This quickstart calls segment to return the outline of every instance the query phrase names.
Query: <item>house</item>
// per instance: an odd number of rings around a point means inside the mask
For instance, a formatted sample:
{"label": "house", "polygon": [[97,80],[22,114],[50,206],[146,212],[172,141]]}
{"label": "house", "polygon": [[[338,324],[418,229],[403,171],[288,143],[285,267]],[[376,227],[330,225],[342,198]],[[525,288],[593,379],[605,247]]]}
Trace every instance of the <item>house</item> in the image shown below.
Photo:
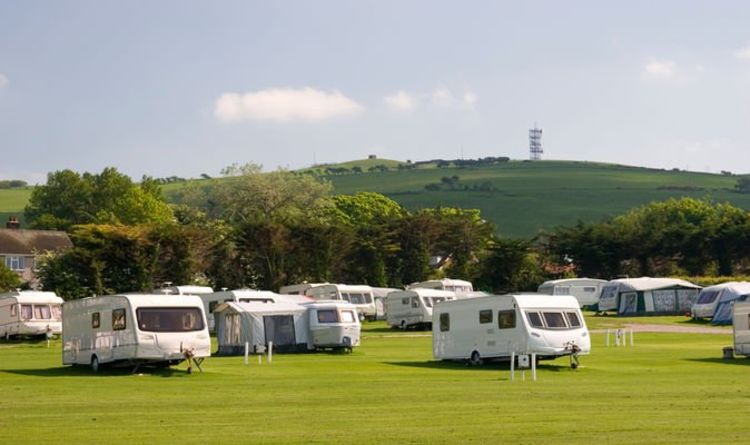
{"label": "house", "polygon": [[0,228],[0,262],[9,269],[17,273],[23,282],[29,282],[32,288],[37,287],[38,283],[35,272],[37,260],[46,253],[62,251],[74,247],[66,232],[50,230],[35,230],[21,229],[19,222],[12,216],[6,224],[6,228]]}

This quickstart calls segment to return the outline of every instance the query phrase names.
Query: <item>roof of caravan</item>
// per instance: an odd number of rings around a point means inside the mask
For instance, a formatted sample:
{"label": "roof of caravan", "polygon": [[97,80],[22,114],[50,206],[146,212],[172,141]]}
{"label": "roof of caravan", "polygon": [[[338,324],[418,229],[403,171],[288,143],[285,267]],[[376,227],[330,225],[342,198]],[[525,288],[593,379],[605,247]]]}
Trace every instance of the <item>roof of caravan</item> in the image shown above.
{"label": "roof of caravan", "polygon": [[271,314],[294,313],[301,313],[307,309],[303,306],[298,304],[285,302],[275,303],[250,302],[246,303],[227,302],[222,304],[215,309],[214,313],[219,313],[230,310],[240,313]]}
{"label": "roof of caravan", "polygon": [[19,302],[26,303],[63,303],[63,299],[57,296],[54,292],[34,291],[15,291],[11,292],[0,294],[0,299],[9,298],[16,298]]}
{"label": "roof of caravan", "polygon": [[353,291],[368,292],[372,292],[372,287],[368,285],[358,285],[340,284],[327,283],[323,284],[315,285],[312,287],[320,287],[329,286],[337,288],[340,291]]}
{"label": "roof of caravan", "polygon": [[405,294],[411,295],[416,294],[419,296],[423,297],[427,296],[432,297],[456,297],[456,292],[452,291],[448,291],[439,289],[425,288],[414,288],[412,289],[402,290],[390,293],[389,296],[392,295],[397,298]]}
{"label": "roof of caravan", "polygon": [[685,280],[670,278],[661,278],[641,277],[639,278],[634,278],[618,279],[610,281],[607,285],[619,285],[619,290],[632,291],[641,291],[656,290],[675,287],[698,289],[702,287]]}
{"label": "roof of caravan", "polygon": [[444,305],[448,306],[459,305],[470,305],[474,303],[479,304],[483,301],[488,301],[491,299],[511,299],[515,301],[519,308],[526,309],[532,309],[537,308],[542,309],[547,308],[568,309],[579,309],[580,306],[578,300],[572,296],[553,296],[546,294],[528,293],[522,294],[492,295],[458,299],[440,303],[440,306]]}
{"label": "roof of caravan", "polygon": [[441,284],[444,286],[454,286],[458,285],[463,286],[473,286],[471,282],[465,280],[445,278],[438,280],[429,280],[421,282],[415,282],[406,287],[409,289],[418,288],[422,288],[419,286],[425,286],[431,284]]}
{"label": "roof of caravan", "polygon": [[184,307],[190,307],[195,306],[203,308],[203,301],[197,296],[192,295],[156,294],[118,294],[109,296],[88,297],[93,298],[106,299],[112,297],[124,297],[132,304],[142,307],[163,307],[167,306]]}
{"label": "roof of caravan", "polygon": [[750,294],[750,282],[740,281],[742,282],[731,281],[733,282],[727,282],[705,287],[702,291],[720,291],[726,289],[730,289],[733,293],[742,295],[746,294]]}
{"label": "roof of caravan", "polygon": [[244,288],[245,289],[241,289],[229,290],[220,292],[216,292],[216,294],[228,294],[233,296],[237,298],[272,298],[276,299],[282,295],[271,291],[264,290],[260,290]]}
{"label": "roof of caravan", "polygon": [[327,308],[332,307],[349,308],[356,309],[356,306],[346,301],[342,300],[312,300],[314,301],[300,303],[301,306],[306,307],[318,309],[319,308]]}
{"label": "roof of caravan", "polygon": [[182,286],[172,286],[161,289],[154,290],[156,294],[160,291],[165,290],[172,292],[176,291],[177,294],[185,295],[206,294],[210,294],[215,292],[211,287],[206,286],[188,285]]}
{"label": "roof of caravan", "polygon": [[380,297],[387,296],[389,293],[398,291],[402,291],[404,289],[394,288],[372,287],[373,294],[376,296]]}
{"label": "roof of caravan", "polygon": [[305,289],[318,286],[330,284],[331,283],[325,282],[321,282],[323,283],[303,283],[291,284],[283,286],[281,286],[280,290],[283,289]]}
{"label": "roof of caravan", "polygon": [[571,284],[588,282],[589,283],[597,283],[602,284],[607,283],[607,280],[588,278],[582,277],[584,278],[569,278],[563,279],[549,280],[543,283],[539,287],[545,286],[563,284]]}

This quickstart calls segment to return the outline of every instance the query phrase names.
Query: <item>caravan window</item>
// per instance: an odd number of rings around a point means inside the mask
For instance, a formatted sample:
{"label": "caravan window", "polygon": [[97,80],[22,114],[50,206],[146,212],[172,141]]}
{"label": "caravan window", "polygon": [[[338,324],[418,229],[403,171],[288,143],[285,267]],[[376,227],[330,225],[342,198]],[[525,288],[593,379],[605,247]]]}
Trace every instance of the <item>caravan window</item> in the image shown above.
{"label": "caravan window", "polygon": [[533,327],[538,328],[544,328],[544,323],[543,325],[542,319],[539,313],[537,312],[528,312],[526,313],[529,324]]}
{"label": "caravan window", "polygon": [[122,330],[126,329],[126,313],[125,309],[116,309],[112,311],[112,330]]}
{"label": "caravan window", "polygon": [[402,305],[409,305],[409,299],[408,297],[406,298],[402,298]]}
{"label": "caravan window", "polygon": [[504,329],[515,328],[516,324],[516,314],[515,310],[502,310],[498,312],[498,329]]}
{"label": "caravan window", "polygon": [[51,314],[50,309],[48,305],[34,305],[34,315],[36,319],[49,319],[51,318]]}
{"label": "caravan window", "polygon": [[432,298],[430,297],[422,297],[425,307],[430,307],[430,309],[433,305]]}
{"label": "caravan window", "polygon": [[720,291],[713,290],[711,291],[702,291],[697,299],[696,304],[708,304],[713,303],[716,299],[720,292]]}
{"label": "caravan window", "polygon": [[355,315],[353,311],[345,310],[341,312],[341,321],[344,323],[355,323],[356,319]]}
{"label": "caravan window", "polygon": [[33,310],[32,312],[32,307],[31,305],[23,304],[25,305],[21,305],[21,318],[25,320],[28,320],[32,318]]}
{"label": "caravan window", "polygon": [[581,323],[577,313],[575,312],[566,312],[566,314],[570,327],[575,327],[573,328],[581,327]]}
{"label": "caravan window", "polygon": [[351,293],[347,295],[349,296],[349,298],[348,302],[349,301],[353,304],[365,304],[369,303],[366,298],[365,294],[359,293]]}
{"label": "caravan window", "polygon": [[418,308],[420,307],[419,298],[420,297],[411,297],[411,307],[414,308]]}
{"label": "caravan window", "polygon": [[342,299],[348,302],[351,302],[350,297],[348,293],[341,293],[341,299]]}
{"label": "caravan window", "polygon": [[10,315],[13,317],[17,316],[17,304],[12,304],[10,307]]}
{"label": "caravan window", "polygon": [[100,327],[100,313],[98,312],[94,312],[96,313],[92,313],[91,322],[91,327],[95,329]]}
{"label": "caravan window", "polygon": [[58,320],[62,319],[61,318],[62,312],[61,305],[55,304],[50,306],[52,314],[52,318]]}
{"label": "caravan window", "polygon": [[450,329],[450,318],[449,313],[441,313],[440,316],[440,331],[442,332],[449,331]]}
{"label": "caravan window", "polygon": [[583,287],[583,292],[588,293],[595,293],[597,289],[596,287],[590,286],[587,286]]}
{"label": "caravan window", "polygon": [[479,313],[479,323],[481,324],[492,323],[493,319],[493,315],[492,310],[480,310]]}
{"label": "caravan window", "polygon": [[547,327],[551,329],[562,329],[567,327],[565,319],[561,312],[543,312],[544,320]]}
{"label": "caravan window", "polygon": [[136,314],[140,330],[152,332],[176,332],[199,331],[204,329],[203,318],[199,308],[191,307],[166,308],[160,307],[150,307],[148,308],[138,308]]}
{"label": "caravan window", "polygon": [[317,311],[317,317],[319,323],[338,323],[338,315],[336,309],[330,309],[322,310],[322,309]]}

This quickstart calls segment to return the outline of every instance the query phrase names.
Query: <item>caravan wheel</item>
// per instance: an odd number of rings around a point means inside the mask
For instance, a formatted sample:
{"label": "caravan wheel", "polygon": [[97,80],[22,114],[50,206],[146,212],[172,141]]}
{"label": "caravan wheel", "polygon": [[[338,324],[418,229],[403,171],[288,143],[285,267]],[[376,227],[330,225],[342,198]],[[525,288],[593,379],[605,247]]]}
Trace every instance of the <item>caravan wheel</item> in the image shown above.
{"label": "caravan wheel", "polygon": [[478,351],[477,352],[476,350],[472,352],[469,363],[473,366],[478,366],[482,364],[482,360],[480,355]]}
{"label": "caravan wheel", "polygon": [[99,369],[99,361],[96,355],[91,356],[91,360],[90,364],[92,372],[97,373]]}

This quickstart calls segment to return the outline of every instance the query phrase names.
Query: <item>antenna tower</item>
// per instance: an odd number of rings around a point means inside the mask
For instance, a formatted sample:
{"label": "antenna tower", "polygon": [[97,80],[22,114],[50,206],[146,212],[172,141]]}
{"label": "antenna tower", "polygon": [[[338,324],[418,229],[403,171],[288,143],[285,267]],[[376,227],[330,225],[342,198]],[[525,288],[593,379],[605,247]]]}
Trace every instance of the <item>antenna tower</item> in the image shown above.
{"label": "antenna tower", "polygon": [[537,127],[536,123],[534,128],[529,130],[529,140],[530,160],[541,160],[541,155],[543,154],[543,150],[541,142],[542,134],[542,129]]}

